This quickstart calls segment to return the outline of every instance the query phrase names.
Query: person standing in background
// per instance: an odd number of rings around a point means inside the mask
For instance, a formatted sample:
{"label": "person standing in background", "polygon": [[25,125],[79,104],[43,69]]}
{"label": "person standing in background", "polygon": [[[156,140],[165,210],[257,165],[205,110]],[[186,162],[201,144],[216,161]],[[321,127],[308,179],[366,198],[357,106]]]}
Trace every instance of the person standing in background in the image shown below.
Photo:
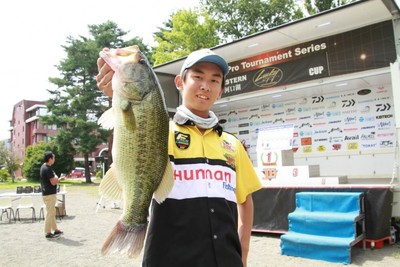
{"label": "person standing in background", "polygon": [[[40,176],[42,191],[43,200],[46,207],[46,213],[44,230],[46,239],[58,239],[63,232],[57,228],[56,221],[56,207],[55,207],[57,200],[57,186],[60,181],[65,179],[57,176],[51,167],[55,161],[55,155],[51,151],[47,151],[44,155],[44,162],[40,169]],[[52,232],[54,229],[54,233]]]}

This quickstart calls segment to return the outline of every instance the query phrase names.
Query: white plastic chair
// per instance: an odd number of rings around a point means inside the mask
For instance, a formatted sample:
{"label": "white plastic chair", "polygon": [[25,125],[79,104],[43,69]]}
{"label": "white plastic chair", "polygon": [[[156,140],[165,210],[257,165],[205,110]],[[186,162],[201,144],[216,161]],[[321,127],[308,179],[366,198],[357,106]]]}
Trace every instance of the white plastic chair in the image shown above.
{"label": "white plastic chair", "polygon": [[63,203],[57,203],[55,204],[56,212],[56,220],[57,218],[61,220],[62,220],[62,218],[66,215],[65,212],[65,208]]}
{"label": "white plastic chair", "polygon": [[[56,212],[56,220],[57,218],[61,220],[62,220],[62,217],[66,214],[61,214],[60,211],[61,213],[64,209],[62,204],[57,204],[57,202],[55,206]],[[41,220],[45,220],[45,214],[44,212],[46,208],[46,205],[44,204],[42,204],[40,208],[39,217],[39,223]]]}
{"label": "white plastic chair", "polygon": [[40,208],[39,217],[39,223],[42,219],[45,220],[44,213],[45,208],[46,210],[46,205],[44,204],[42,204]]}
{"label": "white plastic chair", "polygon": [[16,216],[20,222],[20,217],[19,210],[22,209],[32,209],[32,222],[36,221],[36,216],[35,209],[32,197],[30,196],[24,196],[20,198],[19,204],[16,208],[15,218]]}
{"label": "white plastic chair", "polygon": [[[15,221],[14,211],[12,207],[12,202],[11,198],[5,197],[1,197],[0,200],[0,205],[1,215],[0,220],[2,220],[3,213],[6,213],[7,217],[11,223],[11,220],[13,217]],[[10,215],[7,213],[10,212]]]}

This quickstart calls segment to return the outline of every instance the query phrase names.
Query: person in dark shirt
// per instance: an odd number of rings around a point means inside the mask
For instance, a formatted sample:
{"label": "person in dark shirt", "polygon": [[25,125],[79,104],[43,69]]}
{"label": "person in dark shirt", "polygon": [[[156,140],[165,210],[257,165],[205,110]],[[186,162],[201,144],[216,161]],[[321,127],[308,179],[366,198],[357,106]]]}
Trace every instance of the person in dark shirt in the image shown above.
{"label": "person in dark shirt", "polygon": [[[56,207],[55,207],[57,199],[56,195],[57,193],[57,184],[65,178],[59,178],[51,168],[55,161],[55,155],[51,151],[47,151],[44,155],[44,162],[40,169],[40,176],[42,191],[43,200],[45,204],[46,208],[45,226],[44,227],[45,237],[48,239],[58,239],[63,232],[57,228],[56,221]],[[51,231],[54,230],[54,233]]]}

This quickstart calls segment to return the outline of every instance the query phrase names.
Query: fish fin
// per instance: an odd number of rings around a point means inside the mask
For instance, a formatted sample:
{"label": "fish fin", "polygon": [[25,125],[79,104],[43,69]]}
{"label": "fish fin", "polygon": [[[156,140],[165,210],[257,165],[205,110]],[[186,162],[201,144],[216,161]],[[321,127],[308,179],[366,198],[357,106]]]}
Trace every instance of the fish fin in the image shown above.
{"label": "fish fin", "polygon": [[108,129],[113,129],[115,125],[115,119],[114,108],[110,108],[102,114],[98,121],[98,124],[102,126],[103,128]]}
{"label": "fish fin", "polygon": [[135,115],[131,107],[131,104],[127,101],[126,105],[123,105],[125,101],[122,101],[121,105],[123,120],[126,129],[133,131],[136,129],[136,122]]}
{"label": "fish fin", "polygon": [[118,181],[117,176],[115,172],[115,169],[112,165],[109,170],[106,173],[101,182],[99,186],[99,193],[106,198],[112,200],[122,200],[123,196],[122,191],[122,187]]}
{"label": "fish fin", "polygon": [[120,252],[120,254],[127,254],[131,258],[136,258],[140,253],[143,247],[144,242],[147,230],[147,223],[143,224],[140,224],[133,228],[128,226],[125,226],[121,220],[116,223],[116,224],[107,238],[104,243],[101,250],[102,255],[110,253]]}
{"label": "fish fin", "polygon": [[165,200],[172,189],[174,183],[173,170],[169,157],[167,163],[162,180],[158,187],[155,191],[154,194],[154,198],[158,203],[162,203]]}

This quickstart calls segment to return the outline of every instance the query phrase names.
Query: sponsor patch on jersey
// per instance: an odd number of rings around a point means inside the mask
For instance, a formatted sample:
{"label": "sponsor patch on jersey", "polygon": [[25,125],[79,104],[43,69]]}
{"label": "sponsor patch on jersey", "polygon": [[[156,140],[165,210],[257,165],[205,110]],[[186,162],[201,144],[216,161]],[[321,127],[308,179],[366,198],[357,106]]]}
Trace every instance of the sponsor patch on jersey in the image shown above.
{"label": "sponsor patch on jersey", "polygon": [[229,142],[225,140],[224,139],[221,143],[222,148],[228,152],[232,153],[236,152],[236,149],[234,145],[233,145]]}
{"label": "sponsor patch on jersey", "polygon": [[223,156],[226,158],[226,163],[230,166],[235,169],[235,160],[234,156],[231,155],[227,153]]}
{"label": "sponsor patch on jersey", "polygon": [[178,148],[183,149],[187,149],[189,147],[190,143],[190,135],[188,134],[177,131],[176,130],[174,134],[175,138],[175,142]]}

